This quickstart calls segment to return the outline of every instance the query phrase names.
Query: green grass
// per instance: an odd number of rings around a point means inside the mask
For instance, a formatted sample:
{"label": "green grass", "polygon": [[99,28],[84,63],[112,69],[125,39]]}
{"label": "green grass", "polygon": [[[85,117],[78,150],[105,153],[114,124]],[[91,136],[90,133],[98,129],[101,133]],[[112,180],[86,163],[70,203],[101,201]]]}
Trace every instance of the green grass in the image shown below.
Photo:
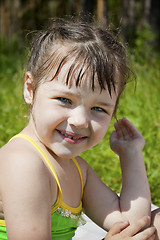
{"label": "green grass", "polygon": [[[146,141],[145,147],[143,152],[152,196],[152,202],[160,206],[160,93],[160,86],[159,82],[160,80],[159,57],[151,58],[141,61],[141,59],[136,59],[132,56],[132,65],[137,76],[137,83],[136,92],[135,89],[134,82],[128,83],[127,87],[121,98],[117,114],[117,118],[127,117],[140,131],[143,135]],[[23,87],[22,87],[24,72],[24,66],[25,58],[22,53],[18,50],[18,45],[14,44],[9,47],[6,47],[3,41],[3,47],[0,51],[0,64],[1,68],[0,75],[0,146],[6,143],[13,135],[17,133],[26,125],[27,121],[26,115],[27,113],[27,109],[23,101],[22,91]],[[113,120],[107,134],[100,144],[89,150],[81,154],[93,168],[106,184],[112,188],[115,192],[120,192],[121,186],[121,174],[119,161],[117,156],[110,150],[109,143],[109,136],[113,130],[114,118]]]}
{"label": "green grass", "polygon": [[24,66],[25,56],[24,52],[19,49],[18,42],[13,39],[11,44],[7,44],[3,39],[0,39],[0,47],[1,45],[0,52],[0,92],[0,146],[1,146],[8,141],[10,137],[20,131],[24,127],[26,120],[25,116],[27,112],[27,109],[24,103],[23,98],[22,91],[23,87],[22,87],[24,72]]}

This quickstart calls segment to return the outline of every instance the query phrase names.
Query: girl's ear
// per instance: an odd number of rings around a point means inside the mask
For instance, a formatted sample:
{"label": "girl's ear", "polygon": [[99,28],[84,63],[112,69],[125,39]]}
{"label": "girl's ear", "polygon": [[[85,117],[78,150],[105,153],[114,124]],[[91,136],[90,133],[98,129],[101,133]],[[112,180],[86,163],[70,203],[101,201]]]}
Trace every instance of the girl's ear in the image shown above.
{"label": "girl's ear", "polygon": [[33,101],[33,77],[31,72],[26,72],[24,82],[24,90],[23,95],[24,93],[24,99],[26,103],[31,105]]}

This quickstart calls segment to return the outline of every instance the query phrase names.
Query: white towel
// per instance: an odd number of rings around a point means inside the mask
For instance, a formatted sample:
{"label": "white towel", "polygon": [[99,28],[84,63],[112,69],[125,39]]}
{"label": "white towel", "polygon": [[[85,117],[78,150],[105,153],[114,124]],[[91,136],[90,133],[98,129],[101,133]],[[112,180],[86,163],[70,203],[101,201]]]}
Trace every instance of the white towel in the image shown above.
{"label": "white towel", "polygon": [[[83,215],[84,219],[86,220],[86,224],[82,226],[81,226],[76,230],[76,234],[75,235],[72,239],[73,240],[100,240],[102,239],[106,236],[107,232],[105,230],[101,228],[97,225],[90,219],[84,214]],[[157,209],[155,208],[159,208],[158,207],[152,204],[152,210]]]}

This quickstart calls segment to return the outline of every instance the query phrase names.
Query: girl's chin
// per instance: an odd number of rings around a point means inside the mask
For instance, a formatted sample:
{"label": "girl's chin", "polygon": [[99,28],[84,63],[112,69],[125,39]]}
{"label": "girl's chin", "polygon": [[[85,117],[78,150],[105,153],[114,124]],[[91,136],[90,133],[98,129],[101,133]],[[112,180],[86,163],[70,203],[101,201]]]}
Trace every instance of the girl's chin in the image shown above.
{"label": "girl's chin", "polygon": [[55,142],[52,146],[52,143],[49,147],[49,150],[53,156],[54,158],[54,155],[60,158],[69,159],[73,158],[77,156],[81,153],[85,151],[86,150],[87,150],[84,146],[80,146],[78,147],[77,145],[65,146],[67,144],[58,143],[58,141],[55,145]]}

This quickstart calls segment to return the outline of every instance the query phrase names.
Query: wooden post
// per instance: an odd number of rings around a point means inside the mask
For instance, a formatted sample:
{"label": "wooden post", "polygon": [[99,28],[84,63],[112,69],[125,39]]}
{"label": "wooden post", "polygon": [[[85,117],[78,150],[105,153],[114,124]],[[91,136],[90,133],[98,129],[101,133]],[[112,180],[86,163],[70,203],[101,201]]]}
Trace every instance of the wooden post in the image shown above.
{"label": "wooden post", "polygon": [[106,2],[108,1],[104,0],[98,0],[97,3],[97,19],[104,24],[108,23],[107,22],[107,9],[106,4],[107,6]]}

